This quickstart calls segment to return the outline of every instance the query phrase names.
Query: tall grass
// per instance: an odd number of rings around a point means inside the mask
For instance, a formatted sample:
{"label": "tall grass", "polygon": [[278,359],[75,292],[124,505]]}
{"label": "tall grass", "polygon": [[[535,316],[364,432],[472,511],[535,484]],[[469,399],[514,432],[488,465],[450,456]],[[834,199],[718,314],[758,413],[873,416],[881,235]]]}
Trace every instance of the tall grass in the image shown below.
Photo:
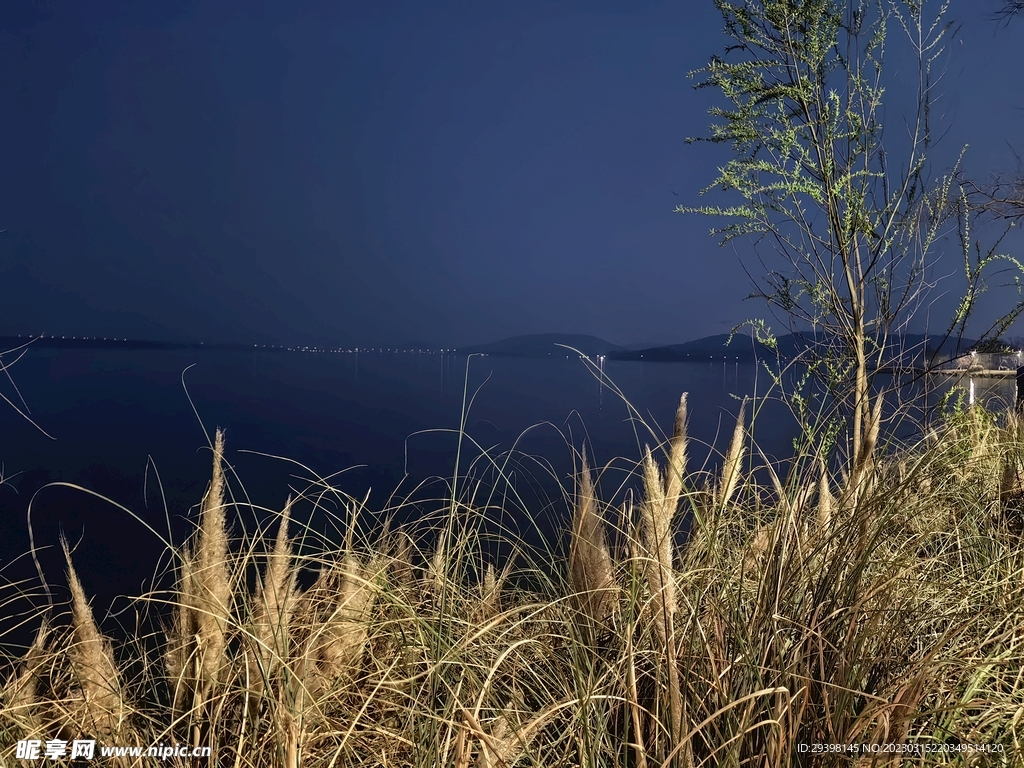
{"label": "tall grass", "polygon": [[[105,744],[209,744],[217,766],[599,767],[841,765],[1020,765],[1024,738],[1024,444],[1019,423],[974,408],[950,418],[921,442],[857,461],[849,478],[831,478],[821,457],[802,457],[788,474],[755,463],[742,409],[718,471],[688,469],[685,396],[670,437],[635,464],[643,498],[613,504],[599,498],[600,480],[582,453],[566,494],[571,504],[567,546],[536,550],[514,541],[510,557],[498,563],[479,524],[491,502],[476,502],[474,486],[440,502],[437,534],[356,524],[369,517],[364,503],[346,497],[342,542],[320,539],[300,522],[299,510],[318,506],[329,485],[299,496],[256,531],[231,535],[223,433],[214,441],[212,477],[192,539],[173,553],[172,584],[133,599],[139,619],[130,637],[114,644],[101,633],[68,553],[69,607],[40,607],[30,648],[7,648],[0,712],[0,762],[9,763],[17,739],[95,737]],[[811,744],[915,745],[919,752],[861,757],[803,752]],[[962,742],[1002,751],[976,754],[941,750]],[[136,765],[177,765],[184,761],[143,758]]]}

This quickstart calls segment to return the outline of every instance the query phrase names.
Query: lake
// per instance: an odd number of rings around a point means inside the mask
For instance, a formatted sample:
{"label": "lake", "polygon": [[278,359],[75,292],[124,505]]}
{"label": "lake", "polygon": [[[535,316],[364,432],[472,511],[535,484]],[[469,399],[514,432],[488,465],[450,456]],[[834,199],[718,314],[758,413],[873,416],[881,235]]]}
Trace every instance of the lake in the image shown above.
{"label": "lake", "polygon": [[[468,404],[459,470],[483,480],[478,500],[495,484],[494,463],[481,459],[481,447],[496,461],[513,452],[503,469],[521,498],[501,523],[529,531],[516,507],[527,507],[546,534],[558,529],[569,510],[561,489],[571,490],[572,454],[585,443],[593,465],[613,463],[600,482],[601,497],[621,499],[644,444],[657,443],[613,388],[577,357],[533,359],[406,353],[331,353],[40,349],[31,351],[10,371],[44,436],[7,406],[0,407],[0,457],[8,483],[0,487],[0,513],[4,534],[0,554],[7,579],[31,577],[36,571],[28,560],[10,561],[29,549],[26,519],[30,502],[35,539],[48,580],[62,585],[64,568],[58,545],[61,532],[76,546],[75,562],[100,605],[113,594],[139,592],[157,569],[163,545],[142,523],[113,505],[81,491],[46,485],[59,481],[80,485],[126,506],[160,534],[180,542],[188,532],[211,472],[207,438],[217,426],[226,430],[226,455],[236,475],[229,480],[239,499],[243,490],[255,505],[280,510],[288,495],[308,490],[316,475],[356,498],[369,494],[369,510],[382,510],[395,498],[436,499],[451,492],[465,392]],[[732,431],[739,396],[766,391],[769,376],[755,365],[730,363],[652,363],[603,361],[603,371],[661,438],[671,427],[680,393],[689,392],[690,469],[718,464],[710,444],[723,451]],[[770,403],[755,424],[754,438],[767,456],[787,456],[796,427],[782,406]],[[312,515],[312,503],[297,506],[296,517],[331,536],[331,515]],[[1006,397],[1005,382],[991,384],[979,397]],[[2,391],[17,402],[9,381]],[[236,526],[253,525],[243,514]]]}

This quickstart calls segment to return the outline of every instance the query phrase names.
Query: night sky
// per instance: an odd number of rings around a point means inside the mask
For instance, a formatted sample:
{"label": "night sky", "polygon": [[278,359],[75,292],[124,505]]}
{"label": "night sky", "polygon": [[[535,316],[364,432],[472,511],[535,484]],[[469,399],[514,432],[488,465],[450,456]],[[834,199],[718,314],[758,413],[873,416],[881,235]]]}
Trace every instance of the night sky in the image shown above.
{"label": "night sky", "polygon": [[[615,343],[670,343],[726,331],[744,317],[764,315],[763,306],[742,302],[751,289],[740,265],[744,245],[722,249],[707,235],[711,221],[672,213],[678,203],[692,204],[727,156],[723,148],[685,145],[684,138],[704,133],[712,92],[694,91],[686,74],[722,51],[721,20],[710,0],[679,2],[417,3],[393,2],[140,2],[17,0],[0,11],[0,258],[0,334],[55,334],[269,343],[396,344],[412,340],[466,345],[529,332],[593,333]],[[936,114],[947,129],[935,158],[941,172],[968,142],[966,169],[976,175],[1017,169],[1024,152],[1024,81],[1020,76],[1024,18],[1003,27],[990,19],[997,0],[956,1],[949,15],[963,25],[947,59]],[[893,40],[894,98],[900,97],[905,64]],[[957,270],[955,244],[948,242],[949,270]],[[1005,243],[1021,256],[1021,238]]]}

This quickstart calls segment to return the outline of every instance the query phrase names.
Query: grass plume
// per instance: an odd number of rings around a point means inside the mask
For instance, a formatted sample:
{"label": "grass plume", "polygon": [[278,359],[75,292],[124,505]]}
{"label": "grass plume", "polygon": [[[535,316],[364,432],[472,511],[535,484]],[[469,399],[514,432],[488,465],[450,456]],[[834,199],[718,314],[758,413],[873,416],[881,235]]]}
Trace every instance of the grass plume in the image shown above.
{"label": "grass plume", "polygon": [[731,441],[725,455],[718,489],[717,506],[722,509],[728,504],[736,490],[741,474],[741,468],[745,447],[745,430],[744,426],[745,412],[747,401],[745,397],[741,403]]}
{"label": "grass plume", "polygon": [[49,626],[45,617],[34,635],[31,644],[0,694],[0,701],[11,723],[20,734],[27,738],[38,738],[41,715],[39,709],[43,683],[41,679],[48,656],[47,641],[49,634]]}
{"label": "grass plume", "polygon": [[255,598],[254,633],[253,663],[250,673],[250,683],[256,693],[263,691],[264,680],[274,678],[283,662],[288,659],[295,586],[297,573],[292,564],[292,557],[288,526],[291,512],[292,500],[290,496],[282,512],[273,548],[269,554],[263,576],[259,583]]}
{"label": "grass plume", "polygon": [[599,514],[590,470],[584,453],[581,459],[581,469],[578,476],[569,561],[570,578],[579,603],[580,610],[591,628],[598,628],[602,626],[611,610],[615,598],[614,591],[615,584],[612,564],[603,517]]}
{"label": "grass plume", "polygon": [[[289,500],[277,520],[230,538],[224,504],[223,435],[215,443],[213,476],[194,535],[175,555],[174,588],[133,599],[138,623],[122,641],[102,632],[68,556],[71,611],[62,618],[40,609],[30,647],[6,647],[0,711],[0,760],[7,761],[18,738],[75,738],[86,727],[124,744],[210,744],[216,765],[303,768],[338,766],[597,768],[809,765],[800,743],[902,744],[925,755],[915,765],[1014,765],[1024,740],[1024,590],[1021,533],[1005,521],[1016,499],[1015,463],[1024,452],[1018,428],[978,409],[949,415],[930,437],[877,454],[857,494],[833,493],[823,458],[809,455],[788,475],[753,460],[739,491],[727,491],[732,464],[757,455],[739,415],[720,475],[687,468],[684,399],[661,467],[649,450],[636,465],[645,493],[601,500],[588,458],[566,488],[569,550],[531,548],[521,541],[491,541],[469,524],[494,511],[467,480],[462,496],[437,499],[438,525],[411,532],[379,523],[402,511],[390,506],[356,530],[356,502],[337,491],[340,541],[314,537],[305,515],[329,513],[321,499],[334,491],[323,482]],[[954,740],[990,745],[972,764],[955,753],[922,749]],[[813,765],[848,766],[846,755],[820,755]],[[610,527],[601,513],[609,504],[623,519]],[[447,548],[433,547],[438,529],[449,534]],[[513,553],[504,561],[493,556],[494,542]],[[175,763],[143,758],[139,768]],[[696,521],[685,539],[680,528],[686,518]]]}
{"label": "grass plume", "polygon": [[72,719],[87,732],[92,732],[108,737],[117,736],[127,710],[122,699],[120,676],[110,643],[99,631],[84,591],[72,563],[70,553],[65,542],[64,548],[67,564],[67,576],[72,599],[72,641],[67,653],[77,697],[72,693]]}

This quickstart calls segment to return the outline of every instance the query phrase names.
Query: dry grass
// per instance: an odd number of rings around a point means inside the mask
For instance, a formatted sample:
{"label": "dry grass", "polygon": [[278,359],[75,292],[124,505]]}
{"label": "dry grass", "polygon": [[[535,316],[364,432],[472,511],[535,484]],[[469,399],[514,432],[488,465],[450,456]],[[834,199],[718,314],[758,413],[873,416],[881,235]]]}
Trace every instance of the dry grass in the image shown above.
{"label": "dry grass", "polygon": [[79,579],[71,562],[71,557],[65,544],[64,549],[68,566],[67,577],[72,599],[71,642],[67,647],[67,657],[72,675],[72,687],[67,698],[61,703],[65,705],[68,718],[65,727],[111,739],[117,738],[126,713],[126,708],[121,695],[120,673],[115,662],[110,642],[99,631]]}
{"label": "dry grass", "polygon": [[[444,501],[441,543],[387,528],[359,534],[351,524],[365,510],[349,499],[345,543],[316,543],[298,520],[325,493],[301,495],[256,534],[228,537],[222,434],[214,445],[213,476],[192,541],[178,553],[172,588],[135,598],[140,618],[133,637],[114,646],[100,632],[69,558],[70,611],[41,610],[30,649],[8,649],[0,717],[0,760],[9,760],[16,739],[94,736],[124,744],[209,743],[217,766],[590,767],[850,765],[850,756],[803,754],[802,743],[983,744],[1001,753],[919,752],[906,765],[1019,766],[1024,734],[1024,554],[1019,524],[1022,446],[1019,429],[975,409],[951,419],[929,440],[856,465],[852,480],[837,483],[813,455],[785,478],[741,470],[749,449],[741,415],[719,473],[687,470],[684,399],[661,467],[650,451],[636,467],[646,492],[636,505],[615,505],[616,528],[585,459],[575,481],[567,559],[518,547],[512,561],[491,562],[471,522],[485,512],[468,497]],[[185,760],[148,758],[136,765],[185,765]],[[683,517],[692,522],[685,544],[677,533]],[[863,765],[892,765],[880,757]]]}
{"label": "dry grass", "polygon": [[615,598],[615,581],[604,521],[597,510],[597,501],[594,494],[593,479],[583,453],[575,507],[569,561],[569,571],[570,579],[580,610],[588,631],[595,632],[603,628],[605,621],[612,609]]}

